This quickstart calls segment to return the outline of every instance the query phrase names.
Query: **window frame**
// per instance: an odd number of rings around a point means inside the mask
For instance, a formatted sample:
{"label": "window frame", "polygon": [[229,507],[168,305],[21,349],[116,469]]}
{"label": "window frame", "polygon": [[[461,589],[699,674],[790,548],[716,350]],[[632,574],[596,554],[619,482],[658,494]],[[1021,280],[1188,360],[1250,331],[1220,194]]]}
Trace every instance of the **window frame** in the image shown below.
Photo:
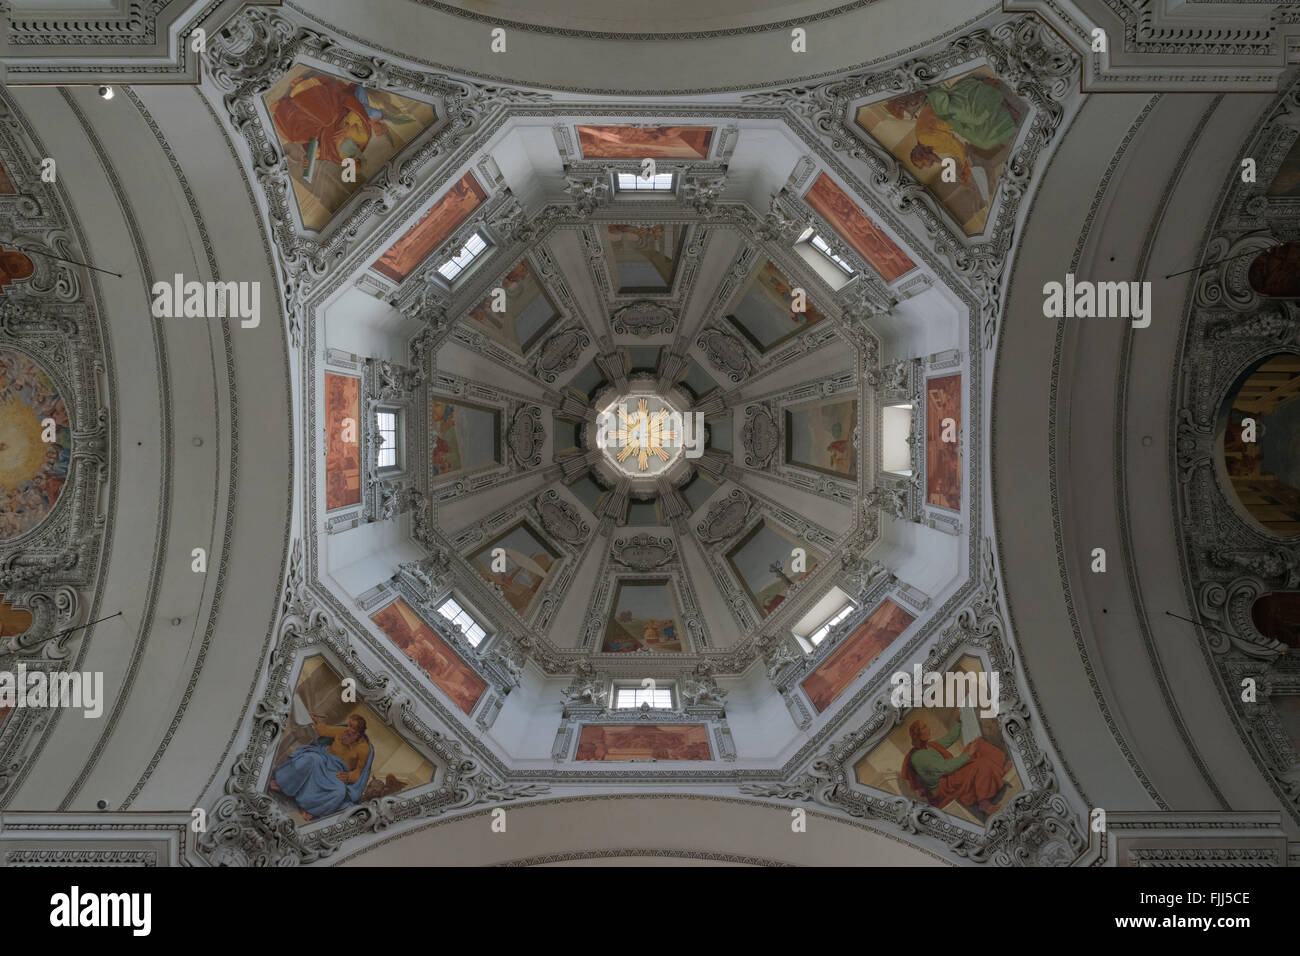
{"label": "window frame", "polygon": [[[462,633],[470,647],[477,651],[492,635],[479,612],[452,590],[442,597],[434,607],[435,612],[444,621],[454,625],[463,616],[470,621],[472,628],[467,628],[462,624]],[[448,603],[454,605],[459,612],[455,615],[449,615],[443,612]],[[477,628],[481,636],[475,641],[471,635],[473,628]]]}
{"label": "window frame", "polygon": [[[620,706],[619,699],[621,693],[632,693],[634,700],[637,695],[650,693],[649,689],[641,686],[641,679],[615,679],[611,683],[610,710],[637,711],[643,705],[639,702],[626,706]],[[678,711],[678,695],[676,681],[656,681],[653,694],[668,693],[668,706],[657,706],[650,700],[650,709],[654,711],[673,712]]]}
{"label": "window frame", "polygon": [[818,647],[826,638],[834,627],[850,616],[858,608],[850,599],[838,610],[834,613],[816,629],[807,635],[806,639],[813,648]]}
{"label": "window frame", "polygon": [[810,229],[805,238],[800,240],[806,244],[843,273],[847,279],[857,275],[857,271],[845,260],[837,254],[823,236],[814,229]]}
{"label": "window frame", "polygon": [[640,182],[645,180],[635,171],[623,170],[615,170],[611,174],[613,192],[616,197],[629,198],[673,197],[677,194],[679,183],[679,177],[677,171],[665,172],[655,171],[654,181],[667,175],[669,184],[665,187],[658,187],[640,188],[636,186],[623,186],[623,177],[630,177],[633,182]]}
{"label": "window frame", "polygon": [[[791,626],[790,632],[805,654],[814,654],[829,635],[831,630],[861,609],[861,604],[841,588],[833,585],[824,595],[807,610],[803,616]],[[823,603],[831,596],[832,592],[838,592],[842,599],[841,603],[834,607],[814,626],[807,626],[806,622],[817,609],[817,605]]]}
{"label": "window frame", "polygon": [[[465,236],[464,240],[459,242],[458,251],[448,259],[433,267],[433,273],[448,290],[453,289],[462,282],[490,257],[496,246],[491,237],[480,225],[472,229]],[[456,264],[456,260],[464,253],[476,238],[483,244],[483,248],[475,252],[449,276],[443,271],[448,265]]]}
{"label": "window frame", "polygon": [[379,473],[386,476],[403,473],[405,466],[405,418],[404,409],[399,406],[379,405],[375,409],[375,426],[377,436],[382,437],[385,433],[382,424],[381,415],[392,415],[394,420],[393,428],[394,444],[394,463],[390,465],[382,465],[379,460],[386,448],[381,444],[376,445],[376,468]]}

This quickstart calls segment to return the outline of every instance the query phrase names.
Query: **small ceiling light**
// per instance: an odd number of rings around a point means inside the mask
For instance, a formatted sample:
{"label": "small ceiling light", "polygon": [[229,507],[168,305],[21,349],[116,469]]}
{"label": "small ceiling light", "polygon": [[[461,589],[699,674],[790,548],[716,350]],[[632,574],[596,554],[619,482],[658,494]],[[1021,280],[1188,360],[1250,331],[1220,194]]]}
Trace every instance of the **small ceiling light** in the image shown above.
{"label": "small ceiling light", "polygon": [[106,100],[111,100],[115,94],[113,88],[110,86],[101,86],[98,90],[100,96]]}

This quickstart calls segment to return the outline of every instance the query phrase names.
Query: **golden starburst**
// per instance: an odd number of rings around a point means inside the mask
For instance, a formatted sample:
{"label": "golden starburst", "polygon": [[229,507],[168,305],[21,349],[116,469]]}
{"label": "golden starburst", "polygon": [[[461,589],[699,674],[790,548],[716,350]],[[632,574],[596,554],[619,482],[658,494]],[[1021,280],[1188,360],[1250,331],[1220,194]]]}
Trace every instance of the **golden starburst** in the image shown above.
{"label": "golden starburst", "polygon": [[676,440],[677,436],[674,430],[665,427],[664,422],[670,413],[663,409],[650,414],[647,399],[639,398],[636,412],[628,415],[621,405],[618,411],[619,427],[615,434],[615,439],[622,447],[616,457],[618,462],[623,463],[635,453],[639,472],[649,469],[649,458],[652,454],[665,463],[672,457],[662,447],[664,443]]}

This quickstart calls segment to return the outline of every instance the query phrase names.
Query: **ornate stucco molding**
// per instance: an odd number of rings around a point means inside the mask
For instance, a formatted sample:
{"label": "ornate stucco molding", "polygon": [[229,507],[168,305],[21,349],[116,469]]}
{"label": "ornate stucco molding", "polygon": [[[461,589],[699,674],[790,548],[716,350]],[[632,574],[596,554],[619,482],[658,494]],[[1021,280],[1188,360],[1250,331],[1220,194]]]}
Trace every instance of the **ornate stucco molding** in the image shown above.
{"label": "ornate stucco molding", "polygon": [[[509,784],[462,750],[456,739],[426,723],[392,674],[371,665],[352,636],[319,601],[306,580],[301,542],[294,543],[277,637],[261,695],[252,712],[246,746],[232,764],[222,793],[208,810],[208,828],[198,839],[198,855],[212,865],[281,865],[318,862],[334,854],[348,840],[417,819],[444,815],[485,803],[507,802],[547,792],[546,784]],[[266,791],[273,750],[288,729],[293,681],[305,657],[321,654],[340,677],[355,679],[358,698],[380,715],[403,739],[435,765],[433,781],[419,788],[366,801],[308,826],[298,826]]]}
{"label": "ornate stucco molding", "polygon": [[[1199,623],[1186,625],[1200,637],[1221,677],[1223,701],[1237,715],[1237,730],[1294,819],[1300,820],[1300,746],[1284,728],[1279,702],[1300,692],[1300,679],[1284,643],[1259,631],[1250,609],[1267,592],[1300,590],[1300,557],[1294,539],[1282,539],[1247,517],[1225,472],[1221,438],[1237,380],[1262,360],[1276,354],[1300,354],[1300,322],[1292,302],[1262,299],[1247,283],[1250,253],[1296,236],[1286,204],[1266,194],[1296,138],[1300,103],[1300,85],[1294,82],[1268,108],[1243,147],[1243,156],[1258,157],[1257,182],[1244,184],[1235,173],[1225,187],[1221,206],[1203,241],[1202,262],[1212,263],[1195,277],[1175,367],[1179,372],[1170,410],[1173,479],[1188,600]],[[1242,689],[1248,682],[1258,689],[1252,700]]]}
{"label": "ornate stucco molding", "polygon": [[6,3],[0,9],[0,63],[8,73],[7,82],[13,85],[60,84],[160,84],[164,83],[193,84],[199,81],[199,57],[194,50],[199,37],[214,37],[229,16],[241,6],[275,3],[279,0],[242,0],[234,4],[217,0],[117,0],[92,10],[73,2],[16,10]]}
{"label": "ornate stucco molding", "polygon": [[[429,180],[417,187],[417,179],[444,159],[506,102],[534,102],[547,97],[505,87],[493,87],[397,66],[383,58],[356,53],[286,15],[253,8],[240,13],[208,46],[202,58],[221,97],[229,124],[243,136],[266,201],[269,227],[285,270],[284,303],[298,331],[307,322],[303,309],[312,289],[358,240],[390,215],[404,216],[413,204],[422,203],[439,181]],[[300,61],[364,79],[368,85],[432,103],[437,113],[437,122],[354,193],[321,232],[302,227],[286,163],[261,100],[263,95],[291,68]]]}
{"label": "ornate stucco molding", "polygon": [[[27,629],[0,639],[0,671],[10,671],[20,664],[32,671],[58,672],[71,668],[91,630],[81,628],[99,608],[105,542],[112,537],[115,491],[110,479],[116,472],[116,427],[109,414],[114,371],[101,332],[102,309],[96,293],[98,283],[52,256],[85,261],[77,238],[79,231],[59,186],[40,180],[41,157],[24,116],[0,97],[0,165],[13,181],[14,191],[0,196],[0,247],[25,250],[36,271],[29,278],[7,284],[0,292],[0,349],[41,369],[58,393],[67,412],[66,474],[53,505],[44,505],[51,484],[28,490],[21,508],[6,504],[12,514],[46,511],[39,521],[0,541],[0,594],[7,605],[32,615]],[[18,708],[0,723],[0,805],[23,774],[55,712],[45,708]]]}
{"label": "ornate stucco molding", "polygon": [[[961,37],[936,51],[906,61],[893,69],[857,74],[813,86],[792,87],[745,96],[745,103],[785,105],[847,160],[857,179],[868,186],[867,193],[914,225],[959,279],[968,285],[979,301],[984,349],[992,348],[1001,309],[1006,261],[1013,242],[1018,211],[1030,188],[1033,171],[1062,123],[1080,61],[1057,37],[1034,18],[1027,16],[1007,20]],[[927,87],[937,79],[985,65],[1031,107],[1031,117],[1025,122],[998,186],[988,224],[978,236],[966,236],[924,186],[917,182],[896,157],[851,123],[855,105]],[[860,257],[845,248],[849,261],[862,265]]]}
{"label": "ornate stucco molding", "polygon": [[[1158,91],[1181,92],[1274,92],[1293,56],[1294,42],[1300,34],[1300,18],[1286,5],[1264,3],[1221,5],[1206,3],[1164,3],[1159,0],[1007,0],[1005,10],[1031,11],[1067,40],[1084,64],[1083,89],[1087,92]],[[1096,30],[1105,31],[1105,50],[1098,49]]]}
{"label": "ornate stucco molding", "polygon": [[[990,542],[985,543],[980,587],[942,631],[924,660],[925,670],[944,670],[963,655],[975,655],[985,667],[1001,674],[999,722],[1024,788],[989,818],[983,832],[926,804],[858,784],[852,766],[883,741],[886,735],[903,722],[905,710],[892,706],[887,690],[857,712],[863,721],[853,730],[816,754],[801,773],[778,785],[744,784],[741,792],[783,801],[808,802],[858,818],[874,818],[891,823],[904,832],[944,844],[949,852],[974,862],[998,865],[1068,865],[1087,848],[1086,809],[1061,791],[1053,760],[1043,743],[1029,702],[1022,694],[1023,677],[1018,673],[1002,606],[999,580]],[[781,675],[782,682],[796,678],[799,672],[786,670]]]}

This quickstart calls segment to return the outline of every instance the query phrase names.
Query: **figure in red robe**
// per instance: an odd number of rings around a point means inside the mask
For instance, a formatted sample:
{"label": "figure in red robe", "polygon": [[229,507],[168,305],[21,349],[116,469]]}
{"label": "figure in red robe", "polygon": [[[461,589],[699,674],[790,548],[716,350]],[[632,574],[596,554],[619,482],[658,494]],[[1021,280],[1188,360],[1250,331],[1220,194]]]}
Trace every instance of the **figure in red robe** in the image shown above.
{"label": "figure in red robe", "polygon": [[942,809],[955,800],[964,806],[975,807],[987,817],[999,808],[993,801],[1003,788],[1007,762],[1006,754],[986,739],[978,738],[970,742],[962,753],[955,756],[945,748],[960,737],[961,728],[959,723],[938,742],[930,739],[930,730],[923,721],[913,721],[909,728],[912,747],[903,760],[902,774],[907,783],[932,806]]}
{"label": "figure in red robe", "polygon": [[274,103],[271,110],[274,124],[286,142],[304,145],[317,142],[319,159],[341,164],[346,155],[358,159],[373,135],[384,136],[387,132],[387,127],[378,110],[367,109],[364,88],[357,84],[350,84],[324,74],[303,76],[292,84],[286,96]]}

